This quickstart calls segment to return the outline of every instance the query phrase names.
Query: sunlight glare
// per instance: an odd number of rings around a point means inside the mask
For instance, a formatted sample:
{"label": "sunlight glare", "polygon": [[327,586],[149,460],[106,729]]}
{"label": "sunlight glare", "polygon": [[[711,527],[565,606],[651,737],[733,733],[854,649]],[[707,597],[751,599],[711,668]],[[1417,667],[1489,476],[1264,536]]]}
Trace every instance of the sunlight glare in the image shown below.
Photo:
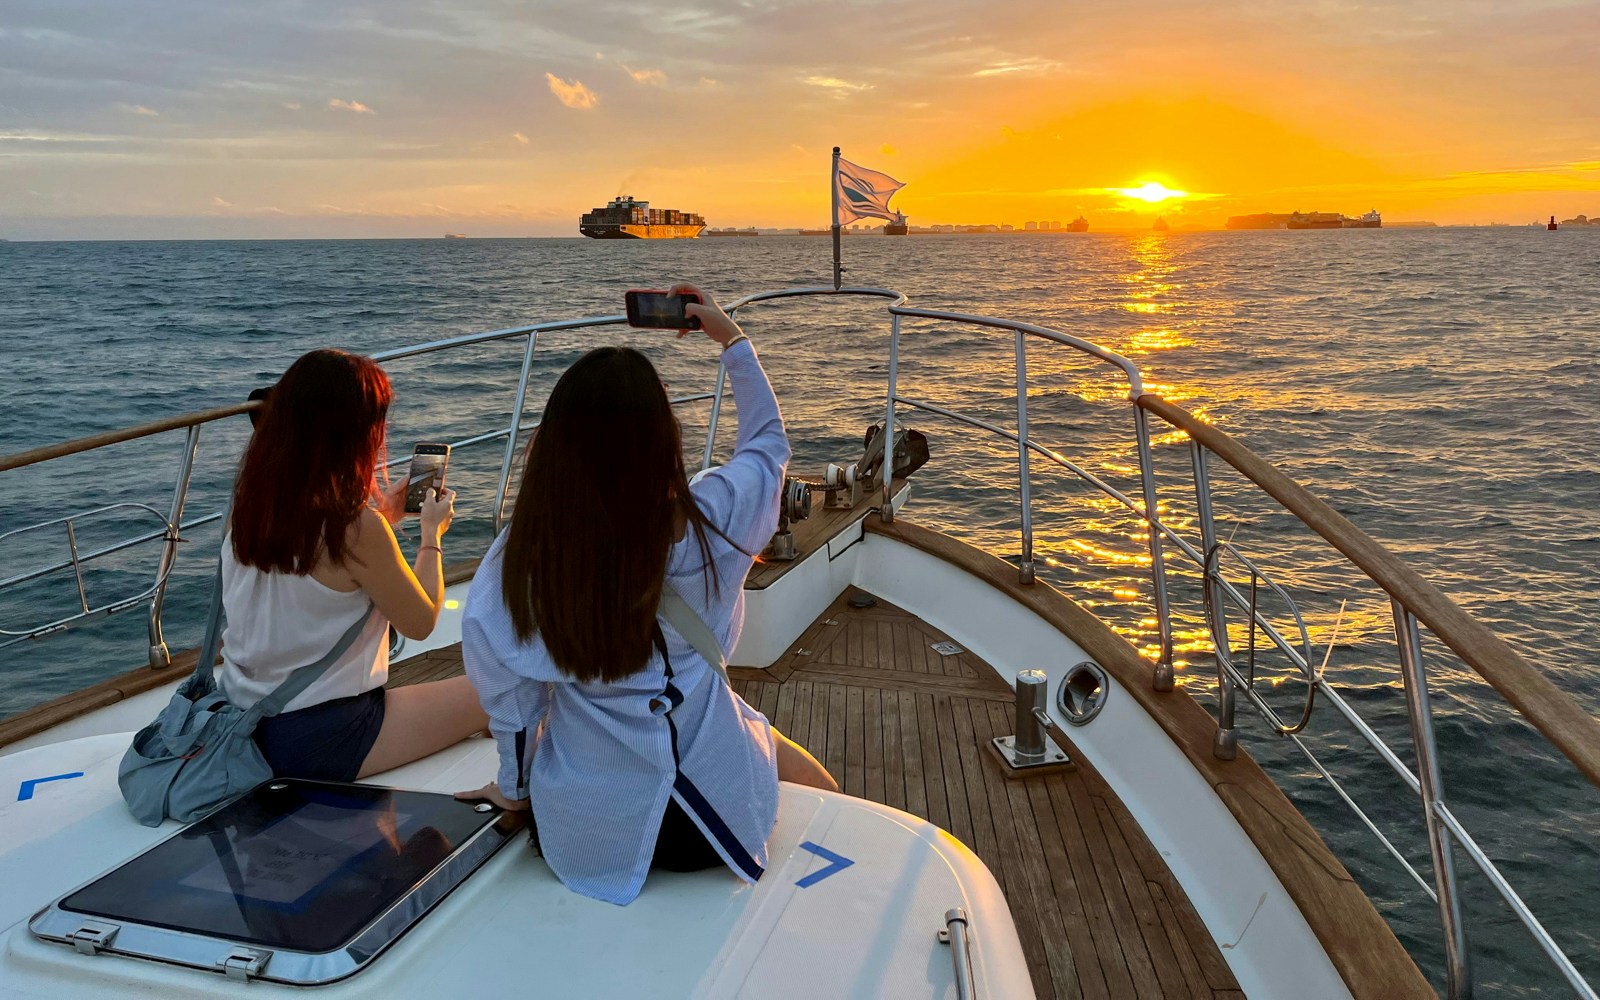
{"label": "sunlight glare", "polygon": [[1189,192],[1167,188],[1164,184],[1154,181],[1149,181],[1137,187],[1111,189],[1125,197],[1142,201],[1151,204],[1155,204],[1174,199],[1187,197]]}

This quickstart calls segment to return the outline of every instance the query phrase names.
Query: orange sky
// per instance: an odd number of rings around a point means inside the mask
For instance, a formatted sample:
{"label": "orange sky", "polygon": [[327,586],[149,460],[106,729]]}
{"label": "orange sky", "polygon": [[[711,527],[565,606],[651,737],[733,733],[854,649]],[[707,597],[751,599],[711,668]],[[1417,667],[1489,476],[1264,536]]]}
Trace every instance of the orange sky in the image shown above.
{"label": "orange sky", "polygon": [[[624,190],[660,205],[703,212],[712,225],[825,225],[829,148],[908,183],[895,202],[918,225],[1088,218],[1096,229],[1147,225],[1159,213],[1175,226],[1219,224],[1229,213],[1381,210],[1386,221],[1515,222],[1600,211],[1600,4],[1540,2],[1138,2],[1084,11],[1063,3],[717,0],[698,7],[648,0],[580,6],[395,0],[375,8],[278,2],[199,9],[167,0],[131,6],[107,0],[19,0],[0,22],[0,237],[48,237],[496,235],[575,235],[576,215]],[[1151,179],[1194,196],[1152,207],[1113,193]]]}

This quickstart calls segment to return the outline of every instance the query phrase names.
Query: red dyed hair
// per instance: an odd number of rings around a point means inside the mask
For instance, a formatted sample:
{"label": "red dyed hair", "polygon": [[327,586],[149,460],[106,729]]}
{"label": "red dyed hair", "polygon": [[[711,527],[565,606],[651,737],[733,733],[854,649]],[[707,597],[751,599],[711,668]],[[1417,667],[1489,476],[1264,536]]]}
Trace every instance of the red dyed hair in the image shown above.
{"label": "red dyed hair", "polygon": [[366,505],[376,483],[376,471],[385,438],[385,419],[393,395],[388,377],[373,359],[331,349],[308,352],[293,364],[267,397],[253,436],[245,452],[235,486],[231,520],[231,540],[238,563],[265,571],[307,575],[324,553],[334,564],[344,561],[347,531]]}

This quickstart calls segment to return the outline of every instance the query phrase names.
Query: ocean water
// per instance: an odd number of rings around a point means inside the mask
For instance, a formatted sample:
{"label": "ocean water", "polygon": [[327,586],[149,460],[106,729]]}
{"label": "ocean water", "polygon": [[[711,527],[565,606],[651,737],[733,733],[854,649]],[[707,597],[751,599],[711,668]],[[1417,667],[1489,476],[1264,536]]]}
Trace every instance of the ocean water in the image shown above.
{"label": "ocean water", "polygon": [[[1023,319],[1094,341],[1135,360],[1148,384],[1242,439],[1394,550],[1502,636],[1591,712],[1600,711],[1600,526],[1600,236],[1577,232],[1443,229],[847,239],[847,283],[901,289],[918,306]],[[549,320],[620,313],[623,290],[691,279],[720,296],[829,281],[829,240],[801,237],[632,243],[567,240],[0,244],[0,454],[238,401],[309,348],[330,345],[367,352]],[[1588,976],[1600,980],[1600,795],[1458,659],[1431,639],[1425,643],[1446,793],[1453,807]],[[1329,548],[1213,462],[1220,530],[1287,592],[1304,618],[1312,654],[1349,702],[1411,763],[1388,601]],[[881,417],[887,370],[888,318],[873,301],[831,299],[760,305],[744,316],[785,406],[800,473],[853,457],[866,424]],[[1096,611],[1144,649],[1156,641],[1141,526],[1116,502],[1036,457],[1032,478],[1040,576]],[[0,534],[73,513],[79,547],[86,552],[166,515],[183,444],[180,432],[5,475]],[[1312,820],[1432,974],[1442,957],[1436,908],[1352,815],[1298,749],[1241,708],[1244,743]],[[1015,561],[1020,550],[1015,447],[930,413],[907,418],[931,437],[934,459],[916,479],[910,516]],[[1131,408],[1114,372],[1063,347],[1029,345],[1031,434],[1131,495],[1138,487]],[[459,440],[507,423],[523,351],[519,339],[395,363],[392,455],[403,458],[415,440]],[[1007,426],[1015,422],[1011,334],[915,321],[902,332],[901,393]],[[139,608],[6,649],[1,716],[139,664],[146,648],[145,614]],[[1318,704],[1305,741],[1427,878],[1428,854],[1417,801],[1331,707]],[[1565,995],[1564,985],[1479,874],[1460,857],[1473,955],[1484,996]],[[568,362],[596,343],[629,342],[650,352],[676,395],[709,389],[716,358],[708,342],[612,328],[541,336],[529,414]],[[459,451],[451,466],[460,515],[446,542],[450,559],[475,555],[489,540],[502,441]],[[166,635],[174,650],[196,643],[217,536],[213,525],[188,531],[167,598]],[[1172,566],[1179,681],[1209,705],[1215,683],[1193,566]],[[80,590],[68,571],[0,591],[0,630],[21,631],[74,613]],[[217,510],[249,425],[238,417],[203,431],[187,517]],[[153,583],[159,551],[147,544],[95,562],[82,587],[91,607],[137,594]],[[1156,427],[1163,520],[1196,540],[1186,440]],[[1,580],[66,557],[65,528],[60,525],[0,537]],[[1284,660],[1261,650],[1257,687],[1284,718],[1297,718],[1306,689]],[[709,409],[693,403],[680,411],[691,448],[703,442]],[[1293,623],[1290,607],[1263,585],[1262,610],[1282,629]]]}

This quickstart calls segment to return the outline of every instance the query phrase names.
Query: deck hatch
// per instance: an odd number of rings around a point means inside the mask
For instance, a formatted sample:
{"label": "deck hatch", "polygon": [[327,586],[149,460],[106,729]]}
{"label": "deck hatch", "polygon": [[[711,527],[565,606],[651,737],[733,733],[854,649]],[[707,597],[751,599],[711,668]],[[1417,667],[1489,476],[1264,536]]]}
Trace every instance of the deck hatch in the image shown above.
{"label": "deck hatch", "polygon": [[173,962],[241,978],[305,985],[331,982],[356,972],[401,936],[513,834],[522,820],[492,809],[486,812],[446,795],[369,786],[279,779],[267,783],[57,901],[33,919],[29,928],[42,939],[67,943],[87,954],[120,954]]}

